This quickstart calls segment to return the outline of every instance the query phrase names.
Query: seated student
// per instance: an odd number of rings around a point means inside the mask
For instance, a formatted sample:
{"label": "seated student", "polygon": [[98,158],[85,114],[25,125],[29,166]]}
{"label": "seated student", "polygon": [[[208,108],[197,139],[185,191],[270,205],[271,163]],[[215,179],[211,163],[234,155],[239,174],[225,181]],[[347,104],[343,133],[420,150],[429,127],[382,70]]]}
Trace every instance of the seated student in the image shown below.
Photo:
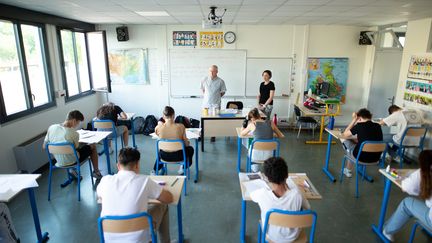
{"label": "seated student", "polygon": [[[276,133],[277,137],[281,137],[283,135],[276,125],[269,120],[271,119],[262,120],[258,109],[254,107],[248,114],[248,123],[244,122],[241,133],[242,136],[246,136],[252,132],[254,136],[254,140],[264,139],[268,140],[273,138],[273,133]],[[251,161],[265,160],[266,159],[273,156],[273,151],[257,151],[252,151],[252,156]],[[258,164],[252,164],[252,171],[256,172],[260,169]],[[248,149],[251,144],[247,144]]]}
{"label": "seated student", "polygon": [[120,117],[123,119],[127,119],[127,116],[125,112],[118,106],[111,102],[105,104],[97,110],[97,119],[102,120],[110,120],[114,122],[116,126],[116,130],[117,136],[118,136],[122,135],[123,137],[124,146],[127,147],[128,145],[128,141],[129,137],[128,128],[124,125],[117,126],[118,117]]}
{"label": "seated student", "polygon": [[408,221],[409,219],[413,217],[427,227],[432,228],[432,169],[432,150],[424,150],[419,155],[419,160],[420,168],[411,174],[402,181],[402,190],[407,193],[413,196],[419,196],[419,198],[407,197],[400,203],[397,209],[385,224],[384,226],[383,233],[390,241],[393,241],[393,235],[399,231]]}
{"label": "seated student", "polygon": [[[143,212],[147,212],[152,216],[155,227],[159,234],[160,242],[166,243],[170,243],[169,224],[169,213],[167,204],[171,203],[174,200],[172,194],[147,176],[139,174],[139,167],[140,153],[136,149],[127,147],[120,150],[117,165],[118,169],[118,173],[114,175],[108,175],[103,178],[97,188],[97,192],[98,202],[102,204],[101,217],[106,216],[123,216]],[[128,233],[104,233],[106,242],[151,242],[150,231],[139,231]],[[150,199],[156,199],[163,204],[148,204]]]}
{"label": "seated student", "polygon": [[[162,139],[179,139],[184,141],[188,166],[191,167],[194,150],[186,136],[186,132],[184,124],[175,123],[174,120],[175,116],[175,112],[173,108],[169,106],[165,106],[163,113],[163,120],[159,120],[158,124],[155,129],[155,132],[158,137]],[[179,161],[183,160],[183,153],[181,150],[173,152],[166,152],[161,150],[160,153],[161,158],[166,161]],[[184,169],[182,164],[179,169],[178,174],[184,174]],[[159,169],[161,169],[163,165],[159,164]],[[154,170],[156,170],[156,163],[154,166]]]}
{"label": "seated student", "polygon": [[[352,114],[352,121],[348,126],[343,133],[343,137],[348,138],[357,135],[357,139],[341,139],[346,152],[352,155],[356,158],[359,152],[360,146],[364,141],[383,141],[383,136],[381,126],[377,123],[371,121],[372,115],[369,110],[364,108],[355,113]],[[362,162],[375,162],[380,159],[381,153],[379,152],[362,152],[359,160]],[[352,175],[351,171],[353,166],[352,163],[348,162],[343,172],[347,177],[351,177]]]}
{"label": "seated student", "polygon": [[[85,119],[81,112],[77,110],[69,111],[65,121],[61,124],[57,124],[51,125],[48,129],[43,145],[44,150],[47,143],[54,143],[69,142],[74,144],[79,156],[79,161],[82,162],[90,156],[94,171],[93,172],[93,177],[99,179],[103,178],[101,174],[98,167],[98,156],[95,143],[90,145],[79,143],[79,135],[76,130],[80,127],[81,122]],[[54,155],[56,162],[56,166],[67,166],[76,163],[75,155]],[[77,176],[77,172],[73,169],[68,171],[76,180]]]}
{"label": "seated student", "polygon": [[[266,213],[271,209],[277,209],[291,211],[299,211],[303,209],[310,209],[310,204],[304,197],[296,185],[288,176],[288,167],[285,161],[279,157],[274,157],[267,159],[264,163],[264,175],[267,179],[271,190],[268,188],[262,188],[251,192],[250,196],[253,201],[259,204],[261,212],[261,223],[264,224]],[[276,226],[269,226],[267,234],[268,238],[273,242],[292,242],[297,239],[300,233],[300,229],[296,228],[288,228]]]}
{"label": "seated student", "polygon": [[[413,110],[407,110],[403,109],[396,105],[392,105],[388,108],[389,116],[379,121],[379,125],[396,126],[397,130],[396,134],[384,134],[384,141],[386,142],[393,143],[393,147],[389,152],[393,157],[397,157],[396,156],[394,152],[398,149],[398,145],[400,144],[403,134],[406,129],[408,125],[413,126],[419,126],[423,123],[422,115]],[[406,137],[403,144],[410,145],[416,145],[420,142],[419,138]],[[396,158],[397,161],[400,158]]]}

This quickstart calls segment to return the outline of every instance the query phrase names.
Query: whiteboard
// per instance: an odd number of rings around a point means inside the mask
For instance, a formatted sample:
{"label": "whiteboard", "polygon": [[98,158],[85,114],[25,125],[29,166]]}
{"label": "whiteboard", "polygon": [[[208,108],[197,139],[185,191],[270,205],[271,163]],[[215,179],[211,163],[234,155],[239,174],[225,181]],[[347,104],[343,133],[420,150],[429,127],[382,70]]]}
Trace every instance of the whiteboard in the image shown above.
{"label": "whiteboard", "polygon": [[269,70],[272,72],[272,76],[271,81],[275,82],[275,96],[290,95],[290,86],[292,71],[292,65],[293,61],[292,58],[248,58],[247,61],[246,89],[246,96],[252,96],[256,97],[259,93],[259,88],[262,81],[262,72],[265,70]]}
{"label": "whiteboard", "polygon": [[219,71],[218,76],[224,80],[227,89],[226,96],[245,96],[246,58],[246,50],[208,50],[186,49],[171,49],[169,52],[170,87],[170,92],[171,96],[183,97],[188,96],[198,96],[202,95],[200,88],[200,84],[204,77],[208,76],[208,70],[211,65],[217,65]]}

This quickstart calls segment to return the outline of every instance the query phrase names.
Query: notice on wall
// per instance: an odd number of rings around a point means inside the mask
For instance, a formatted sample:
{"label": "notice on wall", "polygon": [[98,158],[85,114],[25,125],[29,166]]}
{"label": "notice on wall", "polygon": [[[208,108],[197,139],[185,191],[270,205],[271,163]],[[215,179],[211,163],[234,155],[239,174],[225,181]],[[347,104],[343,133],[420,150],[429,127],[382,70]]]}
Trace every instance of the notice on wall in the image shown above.
{"label": "notice on wall", "polygon": [[407,74],[408,78],[405,83],[403,100],[410,102],[432,109],[432,55],[428,54],[421,54],[419,55],[412,55],[410,61]]}
{"label": "notice on wall", "polygon": [[200,47],[203,48],[223,48],[224,41],[223,36],[223,32],[217,31],[213,31],[215,32],[200,32]]}
{"label": "notice on wall", "polygon": [[196,39],[197,41],[196,31],[173,31],[173,46],[196,46]]}
{"label": "notice on wall", "polygon": [[409,67],[408,74],[407,73],[408,78],[413,78],[427,80],[432,80],[432,56],[430,55],[413,55],[411,58]]}

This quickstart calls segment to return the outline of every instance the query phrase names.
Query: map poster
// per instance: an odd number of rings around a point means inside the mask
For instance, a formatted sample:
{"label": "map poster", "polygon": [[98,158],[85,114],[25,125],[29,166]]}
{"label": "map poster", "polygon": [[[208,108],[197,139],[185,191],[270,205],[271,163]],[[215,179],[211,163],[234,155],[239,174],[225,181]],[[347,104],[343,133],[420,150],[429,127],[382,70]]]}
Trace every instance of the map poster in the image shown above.
{"label": "map poster", "polygon": [[136,48],[138,49],[111,50],[108,55],[109,63],[109,69],[110,77],[114,85],[115,84],[150,84],[148,65],[148,58],[147,49]]}
{"label": "map poster", "polygon": [[224,41],[223,36],[223,32],[217,31],[213,31],[215,32],[200,32],[200,47],[203,48],[223,48]]}
{"label": "map poster", "polygon": [[317,87],[323,86],[323,84],[326,84],[327,90],[326,95],[330,98],[335,98],[340,99],[341,103],[345,103],[346,95],[346,91],[348,75],[348,67],[349,65],[348,58],[308,58],[307,65],[308,74],[307,75],[307,90],[311,89],[313,93],[317,93]]}
{"label": "map poster", "polygon": [[413,78],[427,80],[432,80],[432,56],[428,55],[420,55],[418,56],[414,55],[411,57],[407,76],[409,78]]}

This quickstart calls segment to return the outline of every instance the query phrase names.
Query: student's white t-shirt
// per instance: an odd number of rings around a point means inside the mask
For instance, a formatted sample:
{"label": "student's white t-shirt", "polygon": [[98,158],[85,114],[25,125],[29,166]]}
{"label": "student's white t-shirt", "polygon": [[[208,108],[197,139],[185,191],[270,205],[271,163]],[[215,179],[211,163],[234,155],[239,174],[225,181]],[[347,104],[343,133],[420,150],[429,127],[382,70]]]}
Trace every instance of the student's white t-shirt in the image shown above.
{"label": "student's white t-shirt", "polygon": [[[421,178],[420,169],[418,169],[402,181],[402,190],[407,193],[414,196],[418,196],[420,193],[420,184]],[[425,203],[427,207],[432,208],[432,195],[431,197],[425,200]],[[429,210],[429,220],[431,220],[432,222],[432,210]]]}
{"label": "student's white t-shirt", "polygon": [[[139,213],[142,212],[147,212],[148,202],[151,199],[157,199],[160,195],[162,191],[162,187],[145,175],[139,175],[132,171],[120,170],[117,174],[104,176],[97,188],[97,194],[100,199],[98,202],[102,203],[101,217],[108,215],[113,216],[121,216]],[[126,233],[104,233],[105,240],[108,242],[131,242],[149,242],[151,239],[149,230]]]}
{"label": "student's white t-shirt", "polygon": [[[47,133],[44,140],[45,143],[55,143],[68,142],[73,143],[76,149],[79,145],[79,135],[77,131],[73,128],[64,127],[63,125],[59,124],[56,124],[52,125],[48,128]],[[64,166],[68,165],[73,164],[77,161],[74,155],[55,155],[55,158],[57,162],[57,166]]]}
{"label": "student's white t-shirt", "polygon": [[[250,194],[252,201],[258,203],[261,211],[261,221],[264,225],[266,213],[271,209],[278,209],[290,211],[300,211],[302,207],[303,198],[298,188],[292,180],[288,178],[287,184],[290,189],[283,196],[279,198],[273,193],[271,189],[267,188],[262,188],[252,192]],[[267,234],[268,237],[271,241],[280,243],[291,242],[295,240],[299,236],[300,232],[300,228],[288,228],[276,226],[269,226]]]}
{"label": "student's white t-shirt", "polygon": [[[397,132],[393,137],[393,141],[398,145],[400,144],[402,136],[408,125],[413,126],[419,126],[422,124],[410,124],[407,120],[404,114],[406,112],[411,112],[413,111],[404,110],[401,110],[394,112],[389,116],[383,119],[384,123],[388,126],[394,126],[394,124],[397,128]],[[404,145],[418,145],[420,140],[417,138],[410,137],[406,137],[404,140]]]}

